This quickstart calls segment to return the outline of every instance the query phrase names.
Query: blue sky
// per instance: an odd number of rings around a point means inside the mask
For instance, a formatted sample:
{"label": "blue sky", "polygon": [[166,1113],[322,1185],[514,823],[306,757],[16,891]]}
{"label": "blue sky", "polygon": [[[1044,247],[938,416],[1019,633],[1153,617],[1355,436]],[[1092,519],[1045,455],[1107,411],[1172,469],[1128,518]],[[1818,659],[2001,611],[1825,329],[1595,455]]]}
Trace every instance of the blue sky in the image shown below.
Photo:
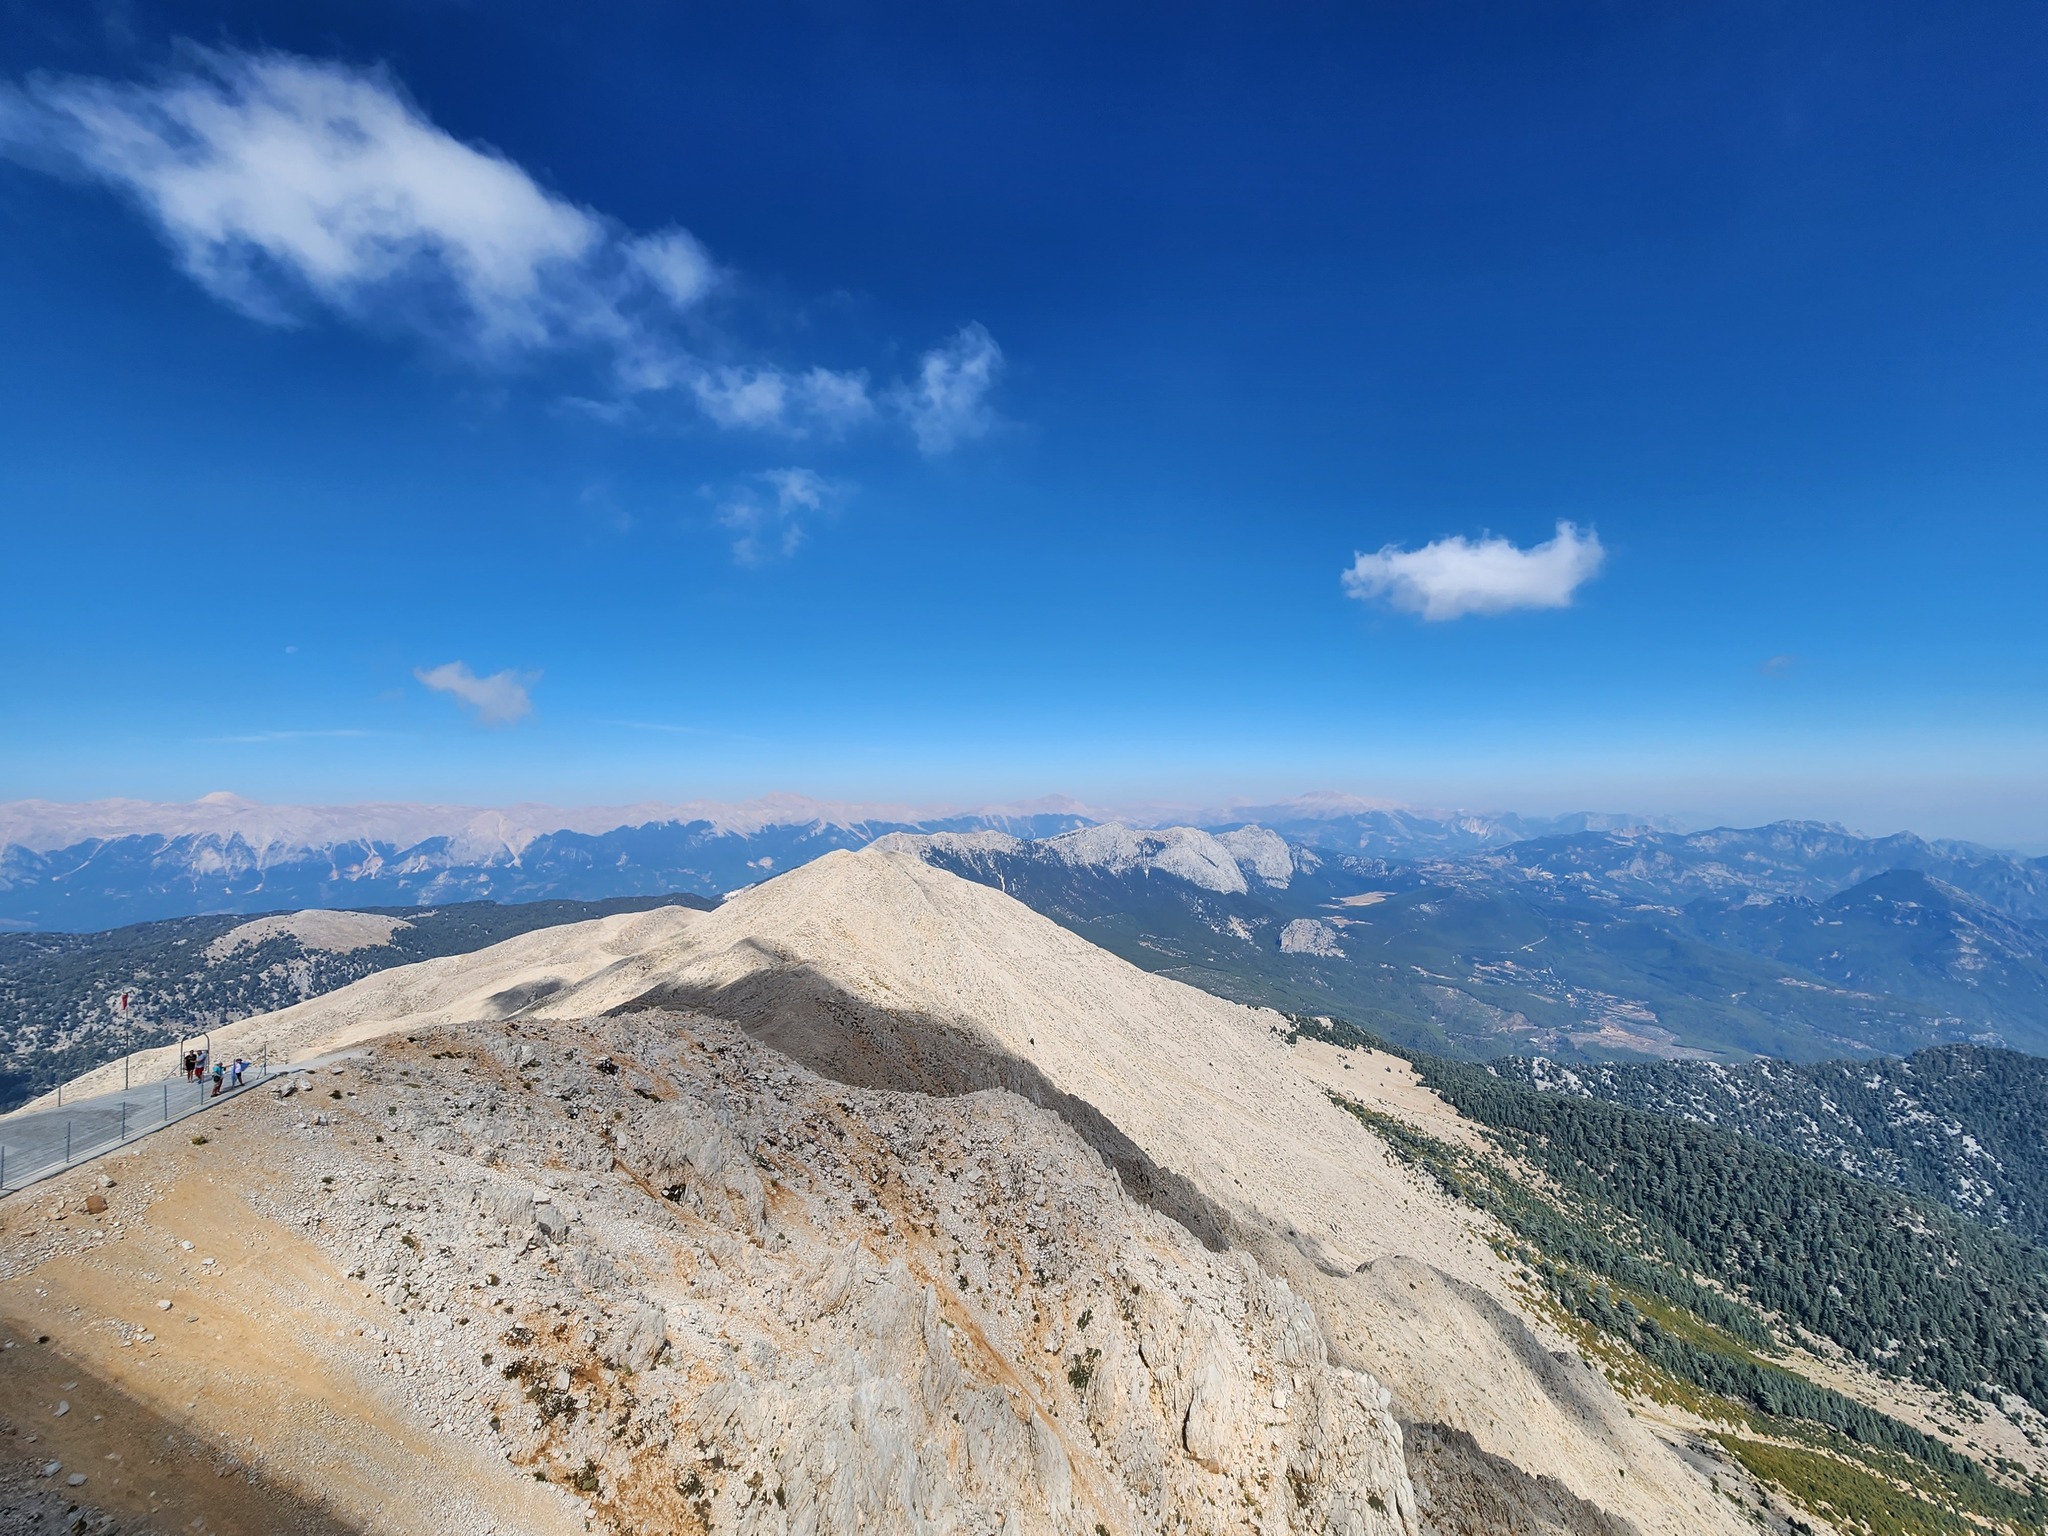
{"label": "blue sky", "polygon": [[2031,7],[1199,7],[332,4],[86,7],[10,2],[0,29],[0,647],[0,798],[239,793],[272,800],[613,801],[775,791],[977,802],[1050,793],[1187,802],[1333,788],[1436,805],[1624,809],[1712,821],[1798,815],[2048,848],[2047,586],[2048,14]]}

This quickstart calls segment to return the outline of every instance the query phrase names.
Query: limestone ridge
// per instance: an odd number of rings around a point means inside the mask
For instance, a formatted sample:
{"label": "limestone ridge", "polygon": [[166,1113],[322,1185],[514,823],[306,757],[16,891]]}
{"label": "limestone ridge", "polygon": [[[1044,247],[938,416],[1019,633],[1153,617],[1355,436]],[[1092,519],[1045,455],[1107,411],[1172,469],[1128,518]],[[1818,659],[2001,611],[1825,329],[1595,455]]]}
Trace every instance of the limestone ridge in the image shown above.
{"label": "limestone ridge", "polygon": [[886,852],[945,855],[958,860],[1000,885],[1005,864],[1023,859],[1056,868],[1093,870],[1111,876],[1161,874],[1179,879],[1199,889],[1226,894],[1243,894],[1258,886],[1284,890],[1298,870],[1314,870],[1324,861],[1310,849],[1294,846],[1274,831],[1252,824],[1218,834],[1188,826],[1138,830],[1111,821],[1031,842],[1000,831],[923,833],[891,832],[872,845]]}
{"label": "limestone ridge", "polygon": [[[474,1233],[540,1232],[544,1288],[507,1299],[589,1319],[546,1337],[586,1338],[595,1363],[543,1342],[521,1356],[543,1384],[537,1426],[521,1408],[496,1431],[515,1466],[588,1464],[600,1512],[610,1489],[696,1488],[678,1507],[709,1529],[1195,1530],[1298,1531],[1735,1531],[1725,1502],[1520,1303],[1471,1216],[1416,1179],[1295,1064],[1276,1017],[1130,967],[994,890],[886,849],[834,854],[702,913],[670,908],[533,933],[470,956],[401,968],[224,1032],[217,1049],[317,1052],[374,1040],[377,1093],[394,1098],[397,1150],[361,1143],[355,1114],[299,1133],[334,1157],[431,1156],[437,1229],[401,1252],[360,1224],[335,1238],[335,1263],[356,1244],[385,1244],[362,1270],[387,1303],[402,1272],[418,1294],[491,1263]],[[710,1461],[649,1473],[593,1431],[602,1416],[633,1444],[658,1386],[672,1442],[687,1432]],[[726,1476],[744,1447],[760,1483],[749,1503]],[[639,1360],[627,1407],[606,1374]],[[1405,1453],[1396,1418],[1416,1425],[1416,1454]]]}

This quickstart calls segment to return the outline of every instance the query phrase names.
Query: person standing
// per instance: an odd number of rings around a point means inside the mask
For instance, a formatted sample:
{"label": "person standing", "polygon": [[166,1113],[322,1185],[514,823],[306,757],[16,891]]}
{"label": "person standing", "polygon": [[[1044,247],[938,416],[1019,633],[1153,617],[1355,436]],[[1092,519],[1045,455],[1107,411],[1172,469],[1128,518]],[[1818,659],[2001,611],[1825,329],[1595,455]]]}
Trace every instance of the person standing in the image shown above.
{"label": "person standing", "polygon": [[221,1094],[226,1071],[224,1064],[215,1063],[211,1069],[212,1085],[212,1097],[217,1097]]}

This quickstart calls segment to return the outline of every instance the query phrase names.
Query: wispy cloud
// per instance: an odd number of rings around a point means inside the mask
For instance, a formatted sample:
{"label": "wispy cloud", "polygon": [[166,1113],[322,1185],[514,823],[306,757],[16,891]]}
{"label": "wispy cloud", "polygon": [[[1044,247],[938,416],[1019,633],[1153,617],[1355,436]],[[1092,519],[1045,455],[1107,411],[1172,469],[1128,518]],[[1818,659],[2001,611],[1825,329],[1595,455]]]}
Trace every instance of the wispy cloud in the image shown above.
{"label": "wispy cloud", "polygon": [[704,414],[721,426],[767,430],[795,437],[817,435],[835,437],[872,419],[876,413],[866,375],[814,368],[798,374],[767,366],[725,366],[693,370],[687,385]]}
{"label": "wispy cloud", "polygon": [[987,399],[1003,368],[1003,353],[987,330],[978,324],[969,324],[947,342],[923,355],[916,378],[892,391],[892,401],[908,421],[921,451],[927,455],[945,454],[963,442],[984,436],[996,421]]}
{"label": "wispy cloud", "polygon": [[368,738],[381,734],[370,729],[287,729],[199,738],[203,742],[209,744],[266,744],[318,739]]}
{"label": "wispy cloud", "polygon": [[[187,274],[218,299],[265,323],[293,324],[322,309],[363,325],[412,331],[486,366],[544,353],[586,353],[602,361],[616,399],[680,396],[719,426],[804,438],[837,436],[882,416],[867,373],[735,357],[730,346],[700,347],[686,340],[686,321],[706,336],[702,308],[727,275],[699,239],[677,225],[641,233],[544,187],[497,149],[460,141],[433,123],[386,72],[280,53],[188,50],[184,68],[145,84],[53,76],[0,88],[0,154],[119,189],[155,224]],[[943,452],[987,429],[985,398],[1001,353],[978,325],[924,356],[917,380],[887,389],[925,453]]]}
{"label": "wispy cloud", "polygon": [[[543,190],[525,171],[493,150],[463,144],[430,123],[383,73],[284,55],[206,52],[185,72],[145,86],[81,78],[42,78],[0,97],[0,136],[12,148],[119,188],[156,223],[186,272],[216,297],[259,319],[282,323],[301,312],[307,298],[358,320],[393,304],[403,319],[494,354],[621,334],[633,328],[624,306],[649,294],[674,304],[679,251],[699,249],[680,229],[634,239],[590,211]],[[699,281],[686,295],[692,303],[709,283]]]}
{"label": "wispy cloud", "polygon": [[538,674],[523,674],[508,670],[480,677],[464,661],[456,660],[430,668],[415,669],[414,674],[418,681],[431,690],[448,694],[474,713],[480,723],[495,725],[516,723],[532,712],[529,689]]}
{"label": "wispy cloud", "polygon": [[1760,664],[1759,670],[1766,676],[1776,677],[1786,675],[1798,666],[1800,658],[1792,654],[1778,654],[1769,657]]}
{"label": "wispy cloud", "polygon": [[794,554],[806,538],[806,525],[811,518],[834,509],[844,496],[847,489],[804,467],[767,470],[727,490],[718,507],[718,520],[735,535],[732,551],[739,564],[756,565],[777,557],[786,558]]}
{"label": "wispy cloud", "polygon": [[1553,538],[1523,550],[1503,537],[1447,537],[1409,551],[1390,545],[1374,553],[1359,553],[1342,578],[1346,595],[1364,601],[1383,599],[1396,608],[1419,615],[1426,621],[1443,621],[1474,614],[1489,615],[1520,609],[1549,609],[1569,606],[1577,589],[1599,571],[1606,554],[1595,532],[1560,520]]}

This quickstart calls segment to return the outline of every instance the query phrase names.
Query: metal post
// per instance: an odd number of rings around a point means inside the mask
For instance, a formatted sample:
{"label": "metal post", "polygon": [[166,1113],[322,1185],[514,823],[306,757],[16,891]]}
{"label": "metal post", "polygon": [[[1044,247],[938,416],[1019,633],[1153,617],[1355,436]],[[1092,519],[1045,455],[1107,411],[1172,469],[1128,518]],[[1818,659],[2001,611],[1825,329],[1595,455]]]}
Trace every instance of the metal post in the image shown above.
{"label": "metal post", "polygon": [[128,1105],[124,1097],[121,1106],[120,1129],[120,1140],[125,1144],[125,1126],[128,1109]]}
{"label": "metal post", "polygon": [[166,1124],[168,1121],[168,1079],[165,1079],[162,1085],[163,1113],[163,1119]]}
{"label": "metal post", "polygon": [[67,1166],[71,1163],[72,1133],[72,1122],[67,1119],[66,1136],[66,1145],[65,1162]]}

